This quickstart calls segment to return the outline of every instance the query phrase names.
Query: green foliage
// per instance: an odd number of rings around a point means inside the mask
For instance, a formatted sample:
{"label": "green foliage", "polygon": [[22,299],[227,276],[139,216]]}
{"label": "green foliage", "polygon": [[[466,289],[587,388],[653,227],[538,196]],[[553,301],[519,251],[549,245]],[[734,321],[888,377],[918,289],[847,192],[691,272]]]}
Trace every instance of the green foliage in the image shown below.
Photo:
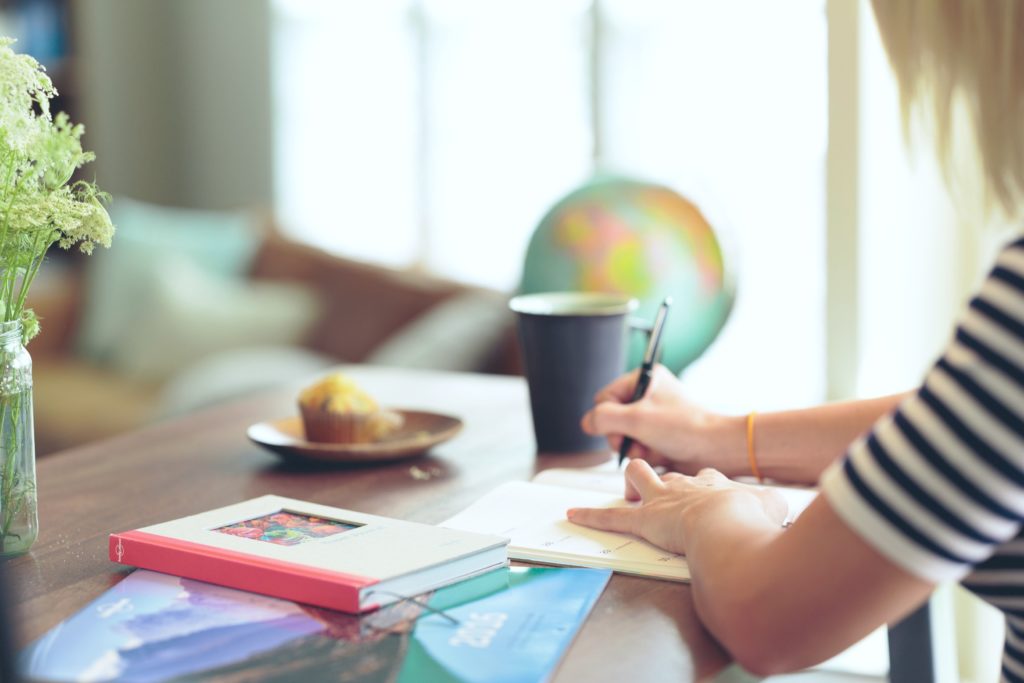
{"label": "green foliage", "polygon": [[43,67],[32,56],[14,53],[11,38],[0,38],[0,317],[3,321],[22,320],[25,343],[39,332],[39,324],[34,314],[25,308],[26,295],[49,249],[55,243],[66,250],[76,245],[88,255],[97,244],[108,248],[115,230],[102,203],[110,198],[89,181],[70,182],[75,170],[95,158],[93,153],[82,149],[80,139],[84,131],[82,124],[72,124],[66,114],[50,115],[50,101],[57,93]]}

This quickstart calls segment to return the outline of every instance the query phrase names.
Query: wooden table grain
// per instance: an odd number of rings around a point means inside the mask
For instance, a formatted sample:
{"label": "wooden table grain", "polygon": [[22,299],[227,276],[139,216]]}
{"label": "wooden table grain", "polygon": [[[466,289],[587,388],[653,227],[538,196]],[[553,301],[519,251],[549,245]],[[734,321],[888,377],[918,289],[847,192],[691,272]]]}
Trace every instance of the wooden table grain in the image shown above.
{"label": "wooden table grain", "polygon": [[[427,523],[436,523],[452,515],[501,482],[527,479],[544,468],[598,464],[610,454],[536,455],[526,388],[521,378],[352,366],[344,369],[384,405],[444,412],[462,418],[464,431],[423,457],[374,466],[302,467],[287,464],[245,439],[245,428],[255,422],[294,414],[295,385],[164,422],[106,441],[45,457],[38,464],[40,536],[31,553],[7,563],[15,586],[20,641],[29,642],[74,613],[125,576],[128,571],[107,560],[107,534],[173,519],[269,493]],[[727,656],[701,626],[695,615],[689,585],[615,575],[556,673],[554,681],[697,681],[711,678],[729,663]]]}

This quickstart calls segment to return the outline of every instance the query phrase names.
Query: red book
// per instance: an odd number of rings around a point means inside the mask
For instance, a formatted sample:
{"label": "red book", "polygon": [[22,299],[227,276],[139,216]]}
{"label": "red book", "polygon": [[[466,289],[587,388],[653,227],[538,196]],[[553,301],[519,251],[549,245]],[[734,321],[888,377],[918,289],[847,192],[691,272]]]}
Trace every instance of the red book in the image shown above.
{"label": "red book", "polygon": [[274,496],[266,496],[184,518],[109,536],[109,557],[116,562],[351,613],[364,612],[401,599],[429,591],[507,565],[506,538],[403,521]]}

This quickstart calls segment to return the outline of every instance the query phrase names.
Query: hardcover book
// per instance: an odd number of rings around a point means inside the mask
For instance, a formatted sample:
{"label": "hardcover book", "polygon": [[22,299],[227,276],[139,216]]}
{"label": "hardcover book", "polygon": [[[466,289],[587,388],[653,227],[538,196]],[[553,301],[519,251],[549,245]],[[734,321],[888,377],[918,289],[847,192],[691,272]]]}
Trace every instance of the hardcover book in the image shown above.
{"label": "hardcover book", "polygon": [[269,495],[203,513],[109,536],[109,558],[119,563],[351,613],[363,612],[507,565],[506,537],[435,527]]}

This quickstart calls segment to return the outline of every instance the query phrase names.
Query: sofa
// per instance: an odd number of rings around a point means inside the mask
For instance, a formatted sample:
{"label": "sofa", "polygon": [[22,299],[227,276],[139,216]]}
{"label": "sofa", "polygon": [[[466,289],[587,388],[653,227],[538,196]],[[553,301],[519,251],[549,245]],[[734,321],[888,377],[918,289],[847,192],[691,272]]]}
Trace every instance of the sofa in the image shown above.
{"label": "sofa", "polygon": [[350,362],[510,374],[521,372],[513,321],[506,308],[507,294],[460,284],[414,270],[396,270],[345,259],[283,236],[265,216],[250,212],[202,212],[117,200],[111,212],[119,231],[109,254],[52,258],[35,283],[30,302],[43,322],[43,333],[28,346],[34,362],[34,401],[38,455],[69,448],[281,383],[310,378],[339,363]]}

